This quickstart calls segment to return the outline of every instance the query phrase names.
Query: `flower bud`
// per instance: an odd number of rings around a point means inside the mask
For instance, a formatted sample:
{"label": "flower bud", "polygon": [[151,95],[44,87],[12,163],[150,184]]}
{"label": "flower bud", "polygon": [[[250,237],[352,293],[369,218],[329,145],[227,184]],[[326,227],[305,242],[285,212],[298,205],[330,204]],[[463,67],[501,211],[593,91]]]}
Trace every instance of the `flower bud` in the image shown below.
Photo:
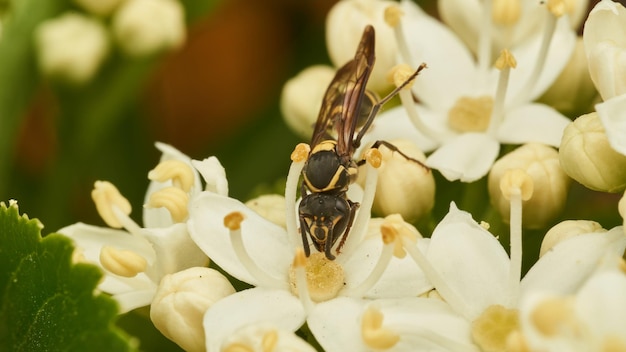
{"label": "flower bud", "polygon": [[578,235],[597,232],[606,232],[606,230],[598,223],[594,221],[582,220],[567,220],[559,223],[552,227],[545,235],[541,245],[540,253],[540,257],[542,256],[550,250],[556,245],[564,240]]}
{"label": "flower bud", "polygon": [[150,308],[150,317],[156,328],[165,336],[187,351],[205,351],[205,334],[203,326],[203,317],[207,309],[219,300],[235,292],[234,288],[226,278],[216,270],[204,267],[194,267],[163,277],[160,283]]}
{"label": "flower bud", "polygon": [[386,74],[396,63],[397,47],[393,29],[385,22],[384,13],[389,6],[397,6],[397,2],[386,0],[346,0],[338,2],[332,7],[327,16],[326,27],[326,41],[330,58],[336,67],[340,67],[353,58],[364,29],[368,24],[373,25],[376,31],[376,45],[375,49],[376,63],[372,73],[368,87],[374,91],[380,92],[390,87],[386,79]]}
{"label": "flower bud", "polygon": [[160,51],[179,48],[184,43],[186,32],[184,10],[179,2],[174,0],[127,0],[116,13],[112,21],[112,29],[119,45],[129,56],[142,56],[154,54]]}
{"label": "flower bud", "polygon": [[616,152],[610,145],[603,126],[597,113],[593,112],[579,117],[565,128],[559,151],[559,157],[562,168],[570,177],[592,190],[608,192],[621,192],[626,186],[626,156]]}
{"label": "flower bud", "polygon": [[77,84],[84,83],[93,77],[108,54],[109,46],[106,30],[100,22],[76,13],[69,12],[61,16],[43,22],[36,28],[35,40],[38,51],[38,64],[40,69],[44,74]]}
{"label": "flower bud", "polygon": [[285,200],[284,196],[273,194],[269,194],[265,195],[262,195],[254,199],[247,201],[246,205],[264,218],[284,228],[286,227],[286,219]]}
{"label": "flower bud", "polygon": [[[435,192],[435,183],[433,174],[425,167],[412,160],[408,160],[398,152],[393,151],[385,146],[380,146],[379,150],[382,155],[382,163],[378,170],[378,179],[375,198],[372,208],[373,213],[383,216],[399,213],[406,221],[411,222],[420,218],[431,211],[434,204]],[[425,162],[425,156],[414,143],[406,140],[395,140],[390,142],[402,153],[421,162]],[[363,184],[365,180],[361,177],[358,183]]]}
{"label": "flower bud", "polygon": [[604,101],[626,93],[626,67],[623,62],[626,58],[626,42],[622,36],[626,31],[626,9],[619,2],[607,1],[600,1],[591,11],[585,23],[583,34],[584,47],[589,61],[589,71],[592,79]]}
{"label": "flower bud", "polygon": [[297,135],[307,140],[310,139],[321,107],[323,98],[328,86],[332,80],[335,74],[335,70],[331,66],[318,65],[306,68],[297,75],[286,82],[283,88],[281,96],[281,112],[286,123]]}
{"label": "flower bud", "polygon": [[502,217],[503,221],[508,222],[510,214],[510,202],[502,193],[500,189],[500,181],[510,170],[521,169],[532,179],[533,189],[532,194],[529,199],[523,201],[522,223],[525,228],[540,228],[545,226],[559,214],[563,208],[566,200],[569,183],[569,179],[559,165],[558,152],[549,146],[537,143],[529,143],[518,148],[495,162],[488,176],[488,189],[492,205],[498,210]]}
{"label": "flower bud", "polygon": [[107,16],[111,14],[124,0],[74,0],[74,2],[88,12],[94,15],[101,16]]}
{"label": "flower bud", "polygon": [[[565,115],[573,116],[590,111],[593,103],[597,96],[597,91],[592,81],[589,73],[587,57],[584,50],[584,46],[581,38],[578,38],[574,51],[568,63],[549,89],[541,96],[540,101],[555,108]],[[569,97],[564,100],[563,97]]]}

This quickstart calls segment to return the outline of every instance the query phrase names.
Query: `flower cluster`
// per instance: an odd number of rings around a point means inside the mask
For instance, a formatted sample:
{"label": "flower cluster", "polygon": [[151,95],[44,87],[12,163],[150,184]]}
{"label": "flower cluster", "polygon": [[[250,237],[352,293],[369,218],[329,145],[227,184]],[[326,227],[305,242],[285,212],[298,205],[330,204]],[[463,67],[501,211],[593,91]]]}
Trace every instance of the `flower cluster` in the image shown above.
{"label": "flower cluster", "polygon": [[130,57],[148,56],[161,51],[175,49],[183,44],[186,36],[185,15],[181,4],[176,0],[75,0],[76,5],[84,11],[68,11],[54,18],[45,21],[38,25],[34,37],[38,53],[38,66],[45,75],[76,84],[84,83],[93,78],[115,46]]}
{"label": "flower cluster", "polygon": [[[378,60],[367,88],[382,93],[399,86],[397,105],[382,112],[363,136],[361,148],[355,153],[358,175],[345,191],[351,210],[347,235],[336,243],[331,230],[340,220],[329,215],[326,227],[310,223],[297,206],[307,190],[302,174],[316,145],[298,144],[292,153],[284,195],[266,195],[245,203],[229,196],[225,171],[215,157],[194,161],[168,145],[156,144],[163,154],[160,164],[147,175],[150,180],[143,211],[143,228],[130,218],[131,206],[110,182],[97,181],[92,195],[99,213],[110,229],[76,223],[59,231],[76,241],[76,259],[96,263],[107,275],[99,288],[118,300],[123,312],[149,305],[152,322],[166,336],[189,351],[269,351],[273,350],[324,351],[571,351],[624,350],[626,346],[626,300],[625,230],[626,197],[612,207],[621,216],[617,227],[562,214],[570,201],[577,209],[590,206],[572,199],[570,187],[616,193],[625,191],[626,136],[625,95],[626,8],[614,1],[601,0],[587,16],[588,1],[439,0],[442,24],[409,0],[343,0],[336,4],[327,17],[328,51],[335,67],[350,59],[365,25],[372,24],[376,31]],[[281,104],[285,120],[299,135],[310,136],[325,91],[335,72],[332,66],[312,66],[285,84]],[[104,17],[122,5],[81,0],[80,5]],[[408,87],[405,79],[424,61],[428,66]],[[597,89],[602,101],[589,113]],[[374,141],[390,141],[377,148],[370,147]],[[575,31],[585,19],[582,38]],[[332,245],[334,257],[322,248]],[[126,0],[125,5],[148,0]]]}

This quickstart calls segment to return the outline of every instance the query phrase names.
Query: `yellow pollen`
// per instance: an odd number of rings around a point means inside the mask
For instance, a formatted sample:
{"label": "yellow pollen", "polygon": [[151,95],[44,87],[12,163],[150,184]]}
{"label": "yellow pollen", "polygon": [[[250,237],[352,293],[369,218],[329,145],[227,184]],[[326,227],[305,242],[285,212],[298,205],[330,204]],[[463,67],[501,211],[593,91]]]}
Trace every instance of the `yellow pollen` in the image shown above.
{"label": "yellow pollen", "polygon": [[[306,277],[308,290],[312,301],[317,302],[322,302],[336,297],[340,290],[344,287],[345,279],[343,268],[336,262],[327,259],[323,253],[316,252],[311,254],[305,264]],[[289,279],[292,292],[297,295],[298,291],[296,280],[296,269],[297,265],[301,265],[301,262],[298,258],[298,254],[296,254],[296,258],[289,271]]]}
{"label": "yellow pollen", "polygon": [[270,352],[274,351],[277,345],[278,341],[278,334],[276,330],[270,330],[263,336],[262,341],[262,351],[265,352]]}
{"label": "yellow pollen", "polygon": [[181,188],[185,192],[189,192],[193,185],[195,176],[191,167],[187,164],[179,160],[175,160],[167,160],[160,163],[152,170],[148,174],[148,178],[153,181],[164,182],[171,180],[174,186]]}
{"label": "yellow pollen", "polygon": [[400,339],[399,335],[391,330],[382,326],[383,324],[384,316],[380,310],[370,306],[365,311],[361,319],[361,332],[364,343],[369,347],[373,349],[388,349],[396,345]]}
{"label": "yellow pollen", "polygon": [[397,230],[391,224],[383,223],[380,227],[382,238],[384,244],[389,244],[395,241],[397,237]]}
{"label": "yellow pollen", "polygon": [[451,128],[459,132],[479,132],[484,131],[488,128],[494,103],[492,96],[482,96],[477,98],[467,97],[463,97],[459,98],[453,107],[448,111],[448,123]]}
{"label": "yellow pollen", "polygon": [[[387,80],[391,83],[398,87],[404,84],[416,71],[406,64],[400,64],[391,68],[387,74]],[[409,89],[412,85],[413,81],[411,81],[402,88],[405,89]]]}
{"label": "yellow pollen", "polygon": [[370,165],[375,168],[379,168],[382,162],[382,154],[378,149],[374,148],[369,148],[365,154],[365,158]]}
{"label": "yellow pollen", "polygon": [[105,269],[113,273],[113,274],[125,277],[134,277],[139,273],[145,271],[147,264],[146,260],[138,254],[129,250],[119,250],[105,245],[101,250],[99,258],[100,262]]}
{"label": "yellow pollen", "polygon": [[167,187],[151,194],[148,202],[146,205],[147,208],[166,208],[169,212],[174,222],[180,223],[187,219],[188,215],[188,207],[189,197],[188,193],[177,187]]}
{"label": "yellow pollen", "polygon": [[481,221],[479,225],[486,230],[489,230],[490,226],[491,225],[487,222],[483,221]]}
{"label": "yellow pollen", "polygon": [[291,160],[294,162],[302,162],[306,160],[307,159],[311,149],[309,145],[305,143],[299,143],[295,148],[291,155]]}
{"label": "yellow pollen", "polygon": [[400,22],[401,18],[404,14],[402,10],[398,6],[394,5],[387,7],[384,12],[384,19],[387,24],[393,28],[397,26]]}
{"label": "yellow pollen", "polygon": [[517,23],[520,17],[521,13],[521,5],[520,0],[493,0],[492,5],[492,19],[495,24],[506,26],[511,26]]}
{"label": "yellow pollen", "polygon": [[239,230],[241,222],[244,220],[244,216],[241,212],[235,211],[228,214],[224,217],[224,226],[233,231],[235,230]]}
{"label": "yellow pollen", "polygon": [[405,257],[407,253],[404,247],[404,243],[415,244],[417,240],[421,236],[417,230],[409,224],[405,222],[400,214],[391,214],[384,218],[384,221],[380,228],[384,243],[386,244],[395,241],[393,255],[397,258],[401,259]]}
{"label": "yellow pollen", "polygon": [[607,336],[605,336],[600,351],[603,352],[622,352],[626,351],[626,343],[625,339],[621,336],[614,334],[610,334]]}
{"label": "yellow pollen", "polygon": [[523,334],[518,330],[517,330],[510,333],[507,339],[506,344],[506,352],[531,352],[530,348]]}
{"label": "yellow pollen", "polygon": [[501,70],[505,68],[515,68],[517,64],[515,57],[512,54],[508,49],[503,49],[501,52],[494,65],[499,70]]}
{"label": "yellow pollen", "polygon": [[528,173],[521,169],[510,169],[505,172],[500,181],[500,189],[505,199],[509,200],[513,192],[520,192],[522,200],[529,200],[532,196],[534,189],[534,184],[533,180]]}
{"label": "yellow pollen", "polygon": [[237,342],[236,343],[232,343],[228,345],[221,350],[224,352],[254,352],[254,348],[253,348],[246,344]]}
{"label": "yellow pollen", "polygon": [[128,200],[120,194],[117,188],[111,183],[107,181],[96,181],[93,188],[91,195],[97,210],[102,219],[104,220],[107,225],[113,228],[121,228],[123,227],[121,223],[118,219],[113,210],[113,206],[115,206],[125,214],[129,215],[132,209]]}
{"label": "yellow pollen", "polygon": [[531,321],[539,332],[547,337],[553,336],[565,330],[570,332],[577,333],[579,329],[578,329],[574,311],[573,310],[573,303],[571,298],[561,298],[553,297],[545,299],[535,307],[530,316]]}
{"label": "yellow pollen", "polygon": [[487,308],[477,319],[472,322],[471,327],[471,334],[474,341],[483,351],[506,351],[507,341],[510,334],[519,329],[518,317],[520,313],[515,309],[509,309],[499,305],[492,305]]}
{"label": "yellow pollen", "polygon": [[564,15],[573,13],[575,6],[574,0],[548,0],[547,3],[548,10],[556,17],[560,17]]}

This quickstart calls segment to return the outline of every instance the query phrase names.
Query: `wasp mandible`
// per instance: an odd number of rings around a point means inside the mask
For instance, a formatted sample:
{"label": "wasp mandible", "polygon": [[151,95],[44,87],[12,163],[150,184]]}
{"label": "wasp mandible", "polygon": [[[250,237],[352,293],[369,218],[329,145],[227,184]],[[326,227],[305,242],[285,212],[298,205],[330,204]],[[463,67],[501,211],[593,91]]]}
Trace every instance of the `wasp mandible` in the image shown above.
{"label": "wasp mandible", "polygon": [[[364,161],[356,162],[353,158],[354,151],[360,146],[363,135],[367,132],[380,108],[416,77],[419,72],[426,67],[423,63],[406,81],[381,100],[373,93],[365,89],[375,61],[375,30],[369,24],[364,30],[354,58],[338,70],[326,91],[310,143],[311,149],[302,171],[301,200],[299,208],[300,231],[306,256],[310,256],[309,237],[315,248],[330,260],[334,260],[335,256],[331,250],[339,239],[336,251],[338,255],[345,242],[360,204],[347,198],[348,187],[355,182],[359,166]],[[377,147],[381,144],[399,152],[394,146],[384,141],[377,141],[373,147]],[[357,135],[355,135],[359,122],[365,120]],[[400,153],[406,158],[421,164],[420,162]]]}

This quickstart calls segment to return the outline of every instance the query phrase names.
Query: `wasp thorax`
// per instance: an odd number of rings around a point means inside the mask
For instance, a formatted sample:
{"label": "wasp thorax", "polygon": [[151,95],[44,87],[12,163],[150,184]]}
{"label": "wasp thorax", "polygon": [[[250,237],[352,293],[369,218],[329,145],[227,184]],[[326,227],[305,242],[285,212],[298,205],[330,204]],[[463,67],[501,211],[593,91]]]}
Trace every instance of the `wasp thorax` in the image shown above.
{"label": "wasp thorax", "polygon": [[448,111],[448,123],[451,128],[460,132],[479,132],[484,131],[488,128],[494,104],[494,99],[490,96],[483,96],[479,97],[462,97],[458,99],[452,108]]}
{"label": "wasp thorax", "polygon": [[[315,302],[322,302],[336,297],[340,291],[344,286],[345,281],[343,268],[337,262],[327,259],[323,253],[313,253],[306,261],[305,268],[307,285],[311,300]],[[290,266],[289,276],[290,286],[293,293],[298,294],[295,268]]]}
{"label": "wasp thorax", "polygon": [[331,140],[322,142],[313,149],[303,171],[304,180],[309,189],[314,192],[345,191],[351,183],[355,180],[356,176],[357,168],[349,163],[346,165],[336,151],[336,142]]}

